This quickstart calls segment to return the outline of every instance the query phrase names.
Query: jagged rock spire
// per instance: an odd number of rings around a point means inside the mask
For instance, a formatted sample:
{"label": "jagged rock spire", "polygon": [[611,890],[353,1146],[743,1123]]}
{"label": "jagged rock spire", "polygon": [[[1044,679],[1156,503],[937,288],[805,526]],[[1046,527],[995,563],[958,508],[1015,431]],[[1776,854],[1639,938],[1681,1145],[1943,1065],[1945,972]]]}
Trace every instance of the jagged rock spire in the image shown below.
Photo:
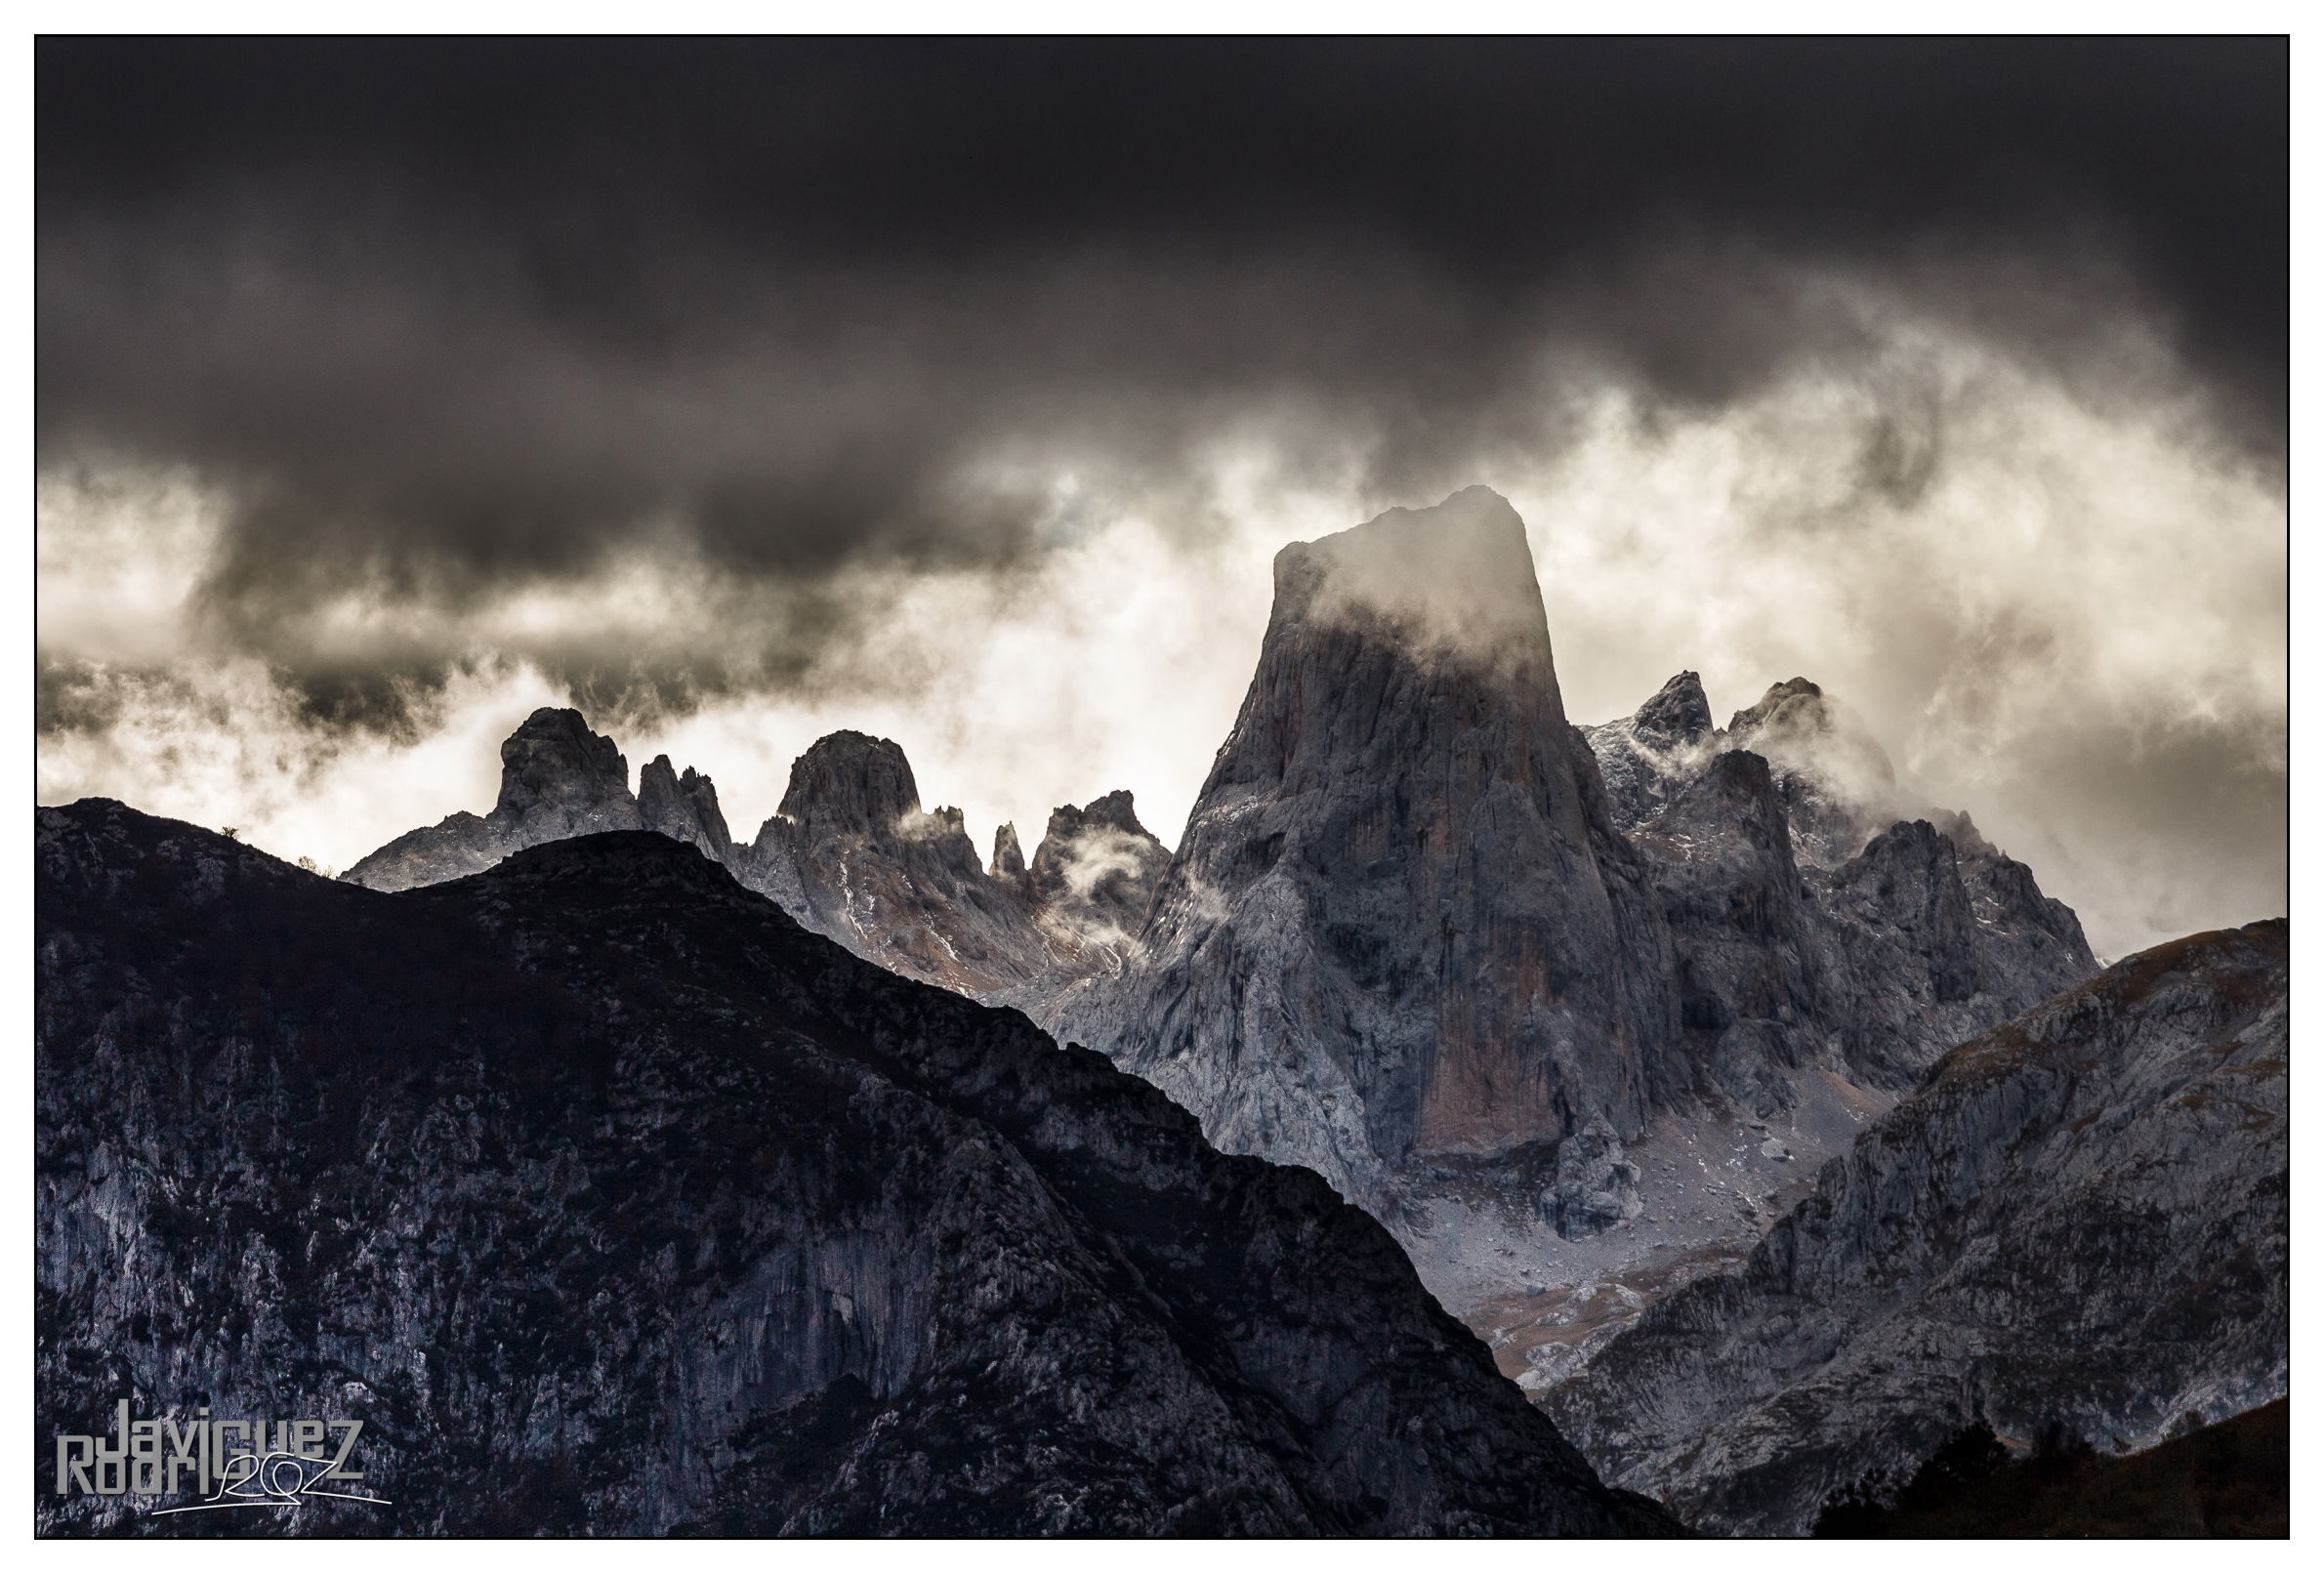
{"label": "jagged rock spire", "polygon": [[1144,924],[1156,888],[1170,863],[1170,851],[1138,821],[1131,792],[1116,790],[1078,808],[1070,805],[1055,808],[1029,869],[1029,886],[1048,922],[1116,944],[1134,938]]}
{"label": "jagged rock spire", "polygon": [[1143,933],[1147,969],[1102,1037],[1121,1059],[1196,1111],[1221,1146],[1314,1166],[1351,1196],[1377,1202],[1389,1171],[1421,1153],[1487,1154],[1558,1138],[1599,1113],[1622,1135],[1639,1131],[1653,1087],[1677,1074],[1668,944],[1640,865],[1590,800],[1598,779],[1564,722],[1546,619],[1521,519],[1492,491],[1471,487],[1430,510],[1394,510],[1349,531],[1285,548],[1275,559],[1276,600],[1248,698],[1203,790]]}
{"label": "jagged rock spire", "polygon": [[732,842],[711,779],[688,767],[679,776],[667,755],[658,756],[640,771],[639,805],[643,827],[693,846],[714,861],[726,862],[732,851]]}
{"label": "jagged rock spire", "polygon": [[988,872],[992,878],[1012,881],[1020,880],[1027,874],[1027,866],[1013,822],[1003,822],[995,833],[992,858]]}
{"label": "jagged rock spire", "polygon": [[544,707],[532,713],[502,745],[503,777],[493,818],[525,823],[531,843],[599,830],[639,828],[637,806],[628,786],[628,764],[611,738],[593,732],[577,709]]}

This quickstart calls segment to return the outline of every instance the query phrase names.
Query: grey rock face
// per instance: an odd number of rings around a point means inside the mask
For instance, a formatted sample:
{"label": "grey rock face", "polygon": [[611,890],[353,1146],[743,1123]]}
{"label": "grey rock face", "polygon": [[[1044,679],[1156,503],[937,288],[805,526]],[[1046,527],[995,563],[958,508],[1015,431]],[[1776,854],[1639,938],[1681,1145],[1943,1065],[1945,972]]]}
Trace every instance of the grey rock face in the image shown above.
{"label": "grey rock face", "polygon": [[1644,746],[1664,753],[1697,745],[1715,730],[1712,713],[1698,675],[1686,670],[1674,677],[1639,709],[1632,721],[1632,734]]}
{"label": "grey rock face", "polygon": [[1812,682],[1790,679],[1712,733],[1693,675],[1681,673],[1633,718],[1584,730],[1606,774],[1615,817],[1652,865],[1679,961],[1681,1007],[1695,1064],[1707,1068],[1708,1088],[1764,1117],[1785,1106],[1799,1070],[1819,1061],[1865,1089],[1908,1091],[1944,1051],[2096,970],[2072,911],[2041,893],[2030,871],[1991,847],[1964,814],[1888,819],[1901,799],[1886,755]]}
{"label": "grey rock face", "polygon": [[1642,1210],[1639,1192],[1639,1167],[1626,1160],[1621,1142],[1608,1122],[1601,1115],[1593,1117],[1585,1127],[1559,1144],[1556,1151],[1556,1185],[1543,1203],[1553,1214],[1559,1233],[1573,1239],[1593,1234],[1637,1217]]}
{"label": "grey rock face", "polygon": [[638,809],[629,788],[626,762],[610,738],[594,733],[576,710],[544,708],[533,713],[502,746],[503,778],[492,817],[519,826],[537,842],[605,830],[638,828]]}
{"label": "grey rock face", "polygon": [[540,843],[602,831],[641,828],[640,806],[629,790],[626,762],[611,739],[592,732],[578,711],[543,708],[533,713],[502,745],[503,775],[496,806],[484,818],[459,811],[434,826],[404,834],[353,865],[341,878],[379,891],[398,891],[463,877],[490,866],[515,851]]}
{"label": "grey rock face", "polygon": [[[1828,1495],[1881,1470],[1899,1480],[1963,1425],[1984,1424],[2006,1438],[2077,1437],[2108,1451],[2149,1446],[2185,1418],[2220,1421],[2286,1392],[2288,1350],[2288,931],[2281,920],[2189,937],[2131,958],[1947,1054],[1921,1090],[1870,1129],[1733,1273],[1700,1281],[1660,1304],[1547,1403],[1612,1481],[1656,1492],[1698,1527],[1749,1533],[1803,1533]],[[1926,827],[1898,854],[1905,869],[1925,868]]]}
{"label": "grey rock face", "polygon": [[1018,885],[987,874],[955,808],[924,812],[910,764],[893,741],[843,730],[818,740],[797,761],[777,814],[766,822],[737,871],[744,883],[776,900],[810,930],[904,975],[977,996],[1026,981],[1048,963],[1027,895]]}
{"label": "grey rock face", "polygon": [[692,846],[716,863],[731,863],[734,848],[711,779],[688,766],[681,777],[667,756],[657,756],[640,772],[639,808],[643,827]]}
{"label": "grey rock face", "polygon": [[[1093,1054],[1059,1050],[1021,1017],[894,976],[811,934],[685,846],[636,832],[539,845],[474,878],[392,895],[313,878],[213,834],[93,801],[37,813],[39,1015],[36,1060],[36,1403],[43,1422],[97,1430],[123,1397],[143,1415],[360,1418],[366,1488],[392,1505],[322,1504],[270,1525],[304,1534],[1622,1534],[1674,1528],[1644,1500],[1608,1490],[1419,1284],[1389,1235],[1309,1175],[1213,1151],[1188,1116]],[[198,1531],[134,1501],[39,1492],[38,1531]]]}
{"label": "grey rock face", "polygon": [[1137,819],[1132,793],[1117,790],[1083,807],[1063,806],[1054,810],[1029,871],[1031,891],[1051,921],[1080,940],[1128,945],[1141,932],[1171,852]]}
{"label": "grey rock face", "polygon": [[1811,913],[1793,854],[1787,815],[1765,761],[1746,751],[1715,754],[1700,773],[1675,787],[1668,805],[1633,838],[1651,863],[1678,958],[1677,981],[1681,1017],[1712,1090],[1763,1116],[1788,1104],[1785,1074],[1805,1064],[1815,1054],[1822,997]]}
{"label": "grey rock face", "polygon": [[1655,1100],[1681,1086],[1667,937],[1641,861],[1612,829],[1593,762],[1575,749],[1562,712],[1542,605],[1519,519],[1500,497],[1475,487],[1430,511],[1403,511],[1277,556],[1275,604],[1250,693],[1203,789],[1144,930],[1142,969],[1113,986],[1095,986],[1059,1013],[1063,1025],[1197,1111],[1222,1145],[1314,1167],[1351,1197],[1386,1210],[1389,1172],[1426,1155],[1481,1155],[1561,1139],[1598,1115],[1618,1134],[1638,1132]]}
{"label": "grey rock face", "polygon": [[1598,726],[1579,728],[1584,744],[1593,751],[1608,797],[1609,813],[1617,827],[1627,834],[1653,817],[1668,802],[1671,795],[1718,746],[1708,702],[1697,674],[1687,670],[1674,677],[1632,717]]}

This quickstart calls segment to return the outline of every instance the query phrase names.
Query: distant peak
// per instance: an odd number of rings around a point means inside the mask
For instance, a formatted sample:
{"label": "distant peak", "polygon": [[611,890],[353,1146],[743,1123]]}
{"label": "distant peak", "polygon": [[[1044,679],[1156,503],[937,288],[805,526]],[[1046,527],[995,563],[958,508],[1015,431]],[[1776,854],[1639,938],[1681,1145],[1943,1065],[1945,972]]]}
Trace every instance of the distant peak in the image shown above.
{"label": "distant peak", "polygon": [[638,798],[643,827],[693,845],[710,856],[723,859],[730,849],[730,836],[711,779],[688,766],[680,776],[667,755],[659,755],[641,769]]}
{"label": "distant peak", "polygon": [[1022,878],[1026,872],[1026,865],[1013,822],[1003,822],[995,833],[993,853],[988,872],[995,879],[1015,880]]}
{"label": "distant peak", "polygon": [[1638,710],[1632,720],[1632,735],[1651,747],[1665,750],[1698,741],[1716,728],[1700,678],[1694,671],[1682,671],[1669,681]]}
{"label": "distant peak", "polygon": [[1142,838],[1150,835],[1139,821],[1134,808],[1134,794],[1128,790],[1117,790],[1091,801],[1085,807],[1063,806],[1054,810],[1050,822],[1050,834],[1076,834],[1089,828],[1105,827]]}
{"label": "distant peak", "polygon": [[1756,704],[1734,714],[1727,726],[1733,744],[1764,728],[1781,725],[1782,729],[1806,732],[1823,731],[1829,726],[1829,716],[1821,686],[1800,676],[1772,685]]}
{"label": "distant peak", "polygon": [[892,740],[842,729],[817,740],[793,765],[788,786],[778,812],[810,833],[817,828],[881,835],[891,834],[903,817],[920,813],[921,804],[914,775],[902,749]]}
{"label": "distant peak", "polygon": [[524,813],[538,804],[628,799],[628,765],[611,738],[594,732],[578,710],[544,707],[533,712],[502,744],[503,778],[495,813]]}

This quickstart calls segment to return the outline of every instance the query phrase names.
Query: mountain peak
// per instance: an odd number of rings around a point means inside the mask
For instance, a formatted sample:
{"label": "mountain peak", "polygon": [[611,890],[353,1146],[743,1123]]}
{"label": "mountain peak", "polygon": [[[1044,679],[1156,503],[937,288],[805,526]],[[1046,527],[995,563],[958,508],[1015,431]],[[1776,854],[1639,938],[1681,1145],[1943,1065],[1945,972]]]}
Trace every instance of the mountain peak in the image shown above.
{"label": "mountain peak", "polygon": [[595,733],[577,709],[544,707],[533,712],[502,744],[503,778],[494,813],[503,818],[533,817],[544,809],[569,817],[586,816],[629,798],[627,762],[611,738]]}
{"label": "mountain peak", "polygon": [[1402,642],[1476,655],[1513,642],[1547,646],[1547,622],[1522,520],[1505,499],[1483,486],[1472,486],[1426,510],[1395,508],[1347,531],[1285,547],[1274,559],[1275,620],[1387,629]]}
{"label": "mountain peak", "polygon": [[1809,736],[1831,730],[1831,716],[1820,686],[1801,676],[1773,684],[1757,703],[1734,714],[1727,726],[1731,747],[1739,747],[1748,738],[1764,729],[1789,735]]}
{"label": "mountain peak", "polygon": [[819,739],[795,761],[779,813],[809,835],[822,829],[889,836],[905,816],[919,814],[921,804],[914,775],[902,749],[892,740],[841,729]]}
{"label": "mountain peak", "polygon": [[1714,730],[1715,724],[1699,676],[1689,669],[1675,676],[1638,709],[1632,720],[1632,736],[1653,748],[1664,750],[1696,742]]}
{"label": "mountain peak", "polygon": [[658,756],[640,771],[639,808],[644,829],[692,845],[715,861],[725,862],[732,850],[731,839],[711,779],[688,767],[679,776],[667,755]]}
{"label": "mountain peak", "polygon": [[1057,916],[1086,932],[1127,937],[1142,926],[1155,890],[1170,861],[1170,853],[1137,819],[1131,791],[1117,789],[1080,808],[1069,805],[1055,808],[1029,867],[1032,889]]}
{"label": "mountain peak", "polygon": [[1026,874],[1026,865],[1013,822],[1003,822],[996,831],[989,873],[992,878],[1006,880],[1019,880]]}

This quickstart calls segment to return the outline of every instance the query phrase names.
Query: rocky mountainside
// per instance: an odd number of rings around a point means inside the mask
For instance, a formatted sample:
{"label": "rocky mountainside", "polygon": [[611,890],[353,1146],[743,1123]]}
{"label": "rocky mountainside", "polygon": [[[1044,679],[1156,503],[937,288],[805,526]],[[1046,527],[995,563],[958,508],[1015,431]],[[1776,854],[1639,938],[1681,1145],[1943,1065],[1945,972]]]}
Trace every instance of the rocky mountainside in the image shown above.
{"label": "rocky mountainside", "polygon": [[1950,1052],[1920,1090],[1869,1129],[1733,1272],[1701,1280],[1652,1308],[1547,1403],[1611,1480],[1656,1493],[1700,1529],[1804,1534],[1828,1499],[1871,1477],[1900,1481],[1964,1427],[1987,1427],[2006,1441],[2084,1442],[2107,1453],[2146,1447],[2192,1424],[2220,1421],[2286,1393],[2288,1378],[2288,973],[2286,925],[2281,920],[2189,937],[2133,957]]}
{"label": "rocky mountainside", "polygon": [[[1059,1049],[1024,1019],[876,969],[812,933],[676,839],[633,831],[534,846],[471,878],[393,894],[314,878],[213,834],[93,800],[37,813],[36,1381],[43,1424],[98,1430],[123,1397],[145,1415],[359,1417],[366,1488],[390,1506],[332,1503],[232,1528],[329,1533],[1663,1533],[1672,1523],[1647,1501],[1608,1489],[1421,1286],[1390,1236],[1309,1174],[1214,1151],[1186,1113],[1093,1054]],[[222,1531],[214,1515],[154,1518],[137,1501],[41,1493],[41,1531]]]}
{"label": "rocky mountainside", "polygon": [[1196,1112],[1220,1145],[1312,1167],[1392,1225],[1438,1295],[1496,1341],[1513,1375],[1546,1386],[1601,1346],[1655,1296],[1743,1255],[1811,1174],[1950,1048],[2095,970],[2075,918],[1956,814],[1911,813],[1880,746],[1805,679],[1780,684],[1719,729],[1697,676],[1683,672],[1625,721],[1583,730],[1564,718],[1546,619],[1520,519],[1498,496],[1475,487],[1430,511],[1395,511],[1352,531],[1284,549],[1256,676],[1122,975],[1100,973],[1027,1008],[1061,1036],[1100,1048]]}
{"label": "rocky mountainside", "polygon": [[1632,718],[1584,730],[1606,781],[1617,823],[1650,861],[1680,960],[1679,986],[1691,1054],[1719,1093],[1764,1118],[1788,1107],[1794,1072],[1822,1059],[1857,1086],[1890,1095],[1912,1088],[1943,1051],[2094,972],[2096,966],[2071,909],[2042,894],[2030,871],[1989,845],[1964,814],[1896,818],[1901,799],[1886,751],[1804,678],[1781,683],[1716,731],[1697,676],[1676,676]]}
{"label": "rocky mountainside", "polygon": [[746,884],[774,898],[808,928],[894,972],[977,996],[1021,984],[1060,961],[1044,947],[1023,887],[987,874],[955,808],[924,812],[911,766],[896,744],[849,730],[823,737],[796,762],[778,813],[767,821],[735,871]]}
{"label": "rocky mountainside", "polygon": [[[1567,722],[1522,521],[1492,492],[1474,488],[1279,554],[1273,608],[1252,685],[1174,855],[1139,824],[1127,792],[1056,811],[1029,861],[1011,825],[981,860],[955,809],[924,810],[909,763],[893,742],[846,731],[822,739],[796,762],[781,808],[747,846],[729,843],[709,782],[658,760],[642,774],[639,822],[696,847],[812,930],[904,975],[1022,1010],[1060,1038],[1098,1048],[1193,1111],[1221,1147],[1312,1168],[1397,1231],[1433,1290],[1495,1343],[1507,1370],[1537,1388],[1566,1376],[1662,1293],[1741,1258],[1831,1157],[1955,1045],[2085,976],[2096,968],[2074,916],[1959,816],[1910,802],[1880,745],[1814,683],[1793,678],[1718,727],[1698,677],[1682,672],[1628,719],[1584,729]],[[394,887],[485,867],[510,839],[477,849],[460,816],[375,853],[351,878]],[[521,728],[577,737],[563,799],[621,807],[619,755],[569,712],[543,712]]]}

